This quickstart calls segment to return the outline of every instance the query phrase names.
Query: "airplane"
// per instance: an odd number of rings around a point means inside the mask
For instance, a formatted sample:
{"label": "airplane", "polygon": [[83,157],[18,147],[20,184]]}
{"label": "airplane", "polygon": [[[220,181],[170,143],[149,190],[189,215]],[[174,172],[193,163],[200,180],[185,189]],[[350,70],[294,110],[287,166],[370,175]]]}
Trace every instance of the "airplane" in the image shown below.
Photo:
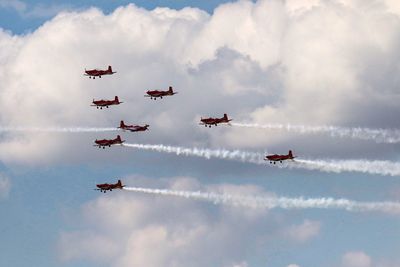
{"label": "airplane", "polygon": [[150,129],[148,129],[149,125],[147,124],[143,126],[137,125],[125,125],[124,121],[121,121],[120,123],[120,127],[117,127],[120,129],[125,130],[123,131],[128,130],[132,132],[145,131]]}
{"label": "airplane", "polygon": [[121,180],[117,180],[119,181],[115,184],[110,184],[106,183],[102,184],[97,184],[96,187],[98,187],[94,190],[99,190],[104,193],[106,193],[107,190],[112,191],[114,189],[124,189],[122,188],[126,186],[124,184],[123,186]]}
{"label": "airplane", "polygon": [[117,138],[113,139],[109,139],[95,140],[95,145],[93,146],[98,146],[100,148],[102,147],[104,150],[106,146],[111,147],[111,145],[122,145],[123,142],[125,142],[125,140],[121,140],[120,134],[119,136],[118,134]]}
{"label": "airplane", "polygon": [[93,99],[92,103],[94,104],[90,106],[96,106],[97,109],[102,109],[104,107],[108,108],[109,106],[114,105],[118,105],[124,102],[120,102],[118,96],[117,97],[116,95],[114,100],[95,100]]}
{"label": "airplane", "polygon": [[269,160],[270,162],[270,164],[275,164],[279,161],[281,163],[285,160],[292,160],[296,157],[294,157],[291,150],[290,149],[288,155],[276,155],[278,154],[271,155],[267,155],[265,159],[263,160]]}
{"label": "airplane", "polygon": [[171,96],[175,94],[177,94],[177,92],[173,92],[173,88],[170,86],[169,85],[169,90],[165,91],[154,90],[152,91],[148,90],[146,93],[145,97],[150,97],[150,99],[154,99],[155,101],[159,96],[162,100],[163,96]]}
{"label": "airplane", "polygon": [[111,75],[115,73],[117,73],[112,71],[112,67],[110,66],[109,65],[107,70],[101,70],[97,69],[87,70],[85,68],[85,76],[89,76],[89,78],[93,78],[94,80],[96,76],[100,78],[101,78],[102,75]]}
{"label": "airplane", "polygon": [[228,118],[227,114],[223,114],[225,115],[221,118],[201,118],[201,122],[199,124],[201,125],[205,125],[206,128],[207,126],[211,128],[212,125],[214,125],[216,126],[221,123],[228,123],[228,125],[231,120],[232,122],[232,119],[228,119]]}

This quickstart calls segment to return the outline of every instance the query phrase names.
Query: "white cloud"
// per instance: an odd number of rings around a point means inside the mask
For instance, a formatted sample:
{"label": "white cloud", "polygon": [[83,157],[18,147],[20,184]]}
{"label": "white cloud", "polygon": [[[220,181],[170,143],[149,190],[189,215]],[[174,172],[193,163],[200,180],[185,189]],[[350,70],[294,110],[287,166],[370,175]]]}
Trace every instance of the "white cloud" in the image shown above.
{"label": "white cloud", "polygon": [[391,260],[386,259],[374,258],[374,259],[369,255],[362,251],[349,251],[342,256],[341,263],[340,267],[392,267],[399,266],[399,261],[397,260],[389,259]]}
{"label": "white cloud", "polygon": [[286,267],[301,267],[299,265],[295,264],[290,264]]}
{"label": "white cloud", "polygon": [[248,264],[245,262],[241,262],[239,263],[234,263],[233,265],[229,265],[229,266],[236,267],[248,267]]}
{"label": "white cloud", "polygon": [[4,8],[13,9],[23,18],[50,18],[63,11],[71,10],[72,9],[69,5],[59,4],[50,4],[48,5],[44,4],[40,4],[30,5],[24,1],[16,0],[0,0],[0,8]]}
{"label": "white cloud", "polygon": [[286,231],[286,234],[288,238],[294,241],[299,242],[305,242],[316,236],[320,233],[321,223],[317,221],[305,220],[302,224],[290,226]]}
{"label": "white cloud", "polygon": [[26,8],[26,3],[22,1],[18,0],[0,0],[0,7],[3,8],[10,8],[14,9],[19,12],[23,12]]}
{"label": "white cloud", "polygon": [[3,198],[7,198],[10,190],[11,188],[11,181],[8,177],[1,173],[0,174],[0,199]]}
{"label": "white cloud", "polygon": [[372,265],[372,261],[370,256],[361,251],[351,251],[353,252],[348,252],[342,256],[342,266],[345,267],[371,267]]}
{"label": "white cloud", "polygon": [[[120,267],[127,266],[173,266],[177,267],[190,266],[217,266],[248,267],[246,259],[263,252],[260,248],[272,242],[272,237],[277,230],[284,226],[281,221],[278,225],[275,219],[265,211],[260,210],[254,211],[231,207],[213,206],[198,202],[171,197],[144,195],[123,191],[116,194],[101,194],[98,198],[87,203],[83,206],[80,214],[76,220],[77,229],[61,232],[58,246],[60,258],[65,261],[82,260],[87,260]],[[197,180],[190,178],[178,178],[159,181],[132,177],[123,179],[128,182],[145,186],[163,186],[173,189],[202,190],[206,188],[240,194],[258,193],[260,189],[253,186],[245,186],[223,185],[202,187]]]}
{"label": "white cloud", "polygon": [[[400,81],[396,73],[400,69],[398,44],[400,20],[394,11],[398,4],[370,0],[375,4],[367,5],[360,1],[291,1],[240,1],[219,6],[212,15],[198,9],[186,8],[178,11],[160,7],[151,12],[133,5],[119,8],[107,16],[95,9],[60,14],[29,35],[16,37],[4,32],[0,32],[0,59],[2,63],[0,69],[1,124],[9,126],[110,126],[117,125],[120,119],[151,125],[151,133],[134,136],[136,142],[228,147],[253,147],[278,146],[300,143],[310,151],[322,151],[317,142],[297,142],[297,136],[282,132],[276,133],[255,130],[223,127],[213,130],[199,128],[195,119],[201,116],[216,116],[227,113],[237,121],[246,120],[261,123],[269,122],[353,125],[398,128],[399,96],[397,85]],[[66,134],[20,133],[5,135],[0,146],[0,160],[10,163],[38,163],[47,164],[52,161],[70,161],[103,157],[89,148],[95,138],[112,137],[114,133],[73,136]],[[180,94],[162,101],[151,102],[143,98],[144,91],[150,88],[165,88],[172,84]],[[125,104],[106,111],[98,111],[88,106],[93,98],[111,98],[117,94]],[[118,73],[114,76],[93,80],[83,77],[83,68],[106,67],[110,63]],[[336,152],[345,156],[361,147],[359,143],[350,145]],[[380,150],[363,145],[361,149],[370,150],[375,156]]]}

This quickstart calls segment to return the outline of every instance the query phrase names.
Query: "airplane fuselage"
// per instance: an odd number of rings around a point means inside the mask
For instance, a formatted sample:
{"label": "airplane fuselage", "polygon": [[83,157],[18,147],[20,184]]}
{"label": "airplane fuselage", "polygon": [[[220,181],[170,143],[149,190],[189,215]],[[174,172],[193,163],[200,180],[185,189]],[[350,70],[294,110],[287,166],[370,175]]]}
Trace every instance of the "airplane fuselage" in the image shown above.
{"label": "airplane fuselage", "polygon": [[232,120],[227,118],[229,117],[225,114],[224,115],[222,118],[201,118],[201,124],[205,125],[205,127],[211,127],[213,125],[217,126],[219,124],[224,123],[228,123]]}
{"label": "airplane fuselage", "polygon": [[104,150],[106,146],[111,147],[113,145],[119,145],[123,143],[124,141],[121,140],[120,136],[119,136],[115,139],[107,139],[97,140],[96,138],[95,143],[96,145],[94,146],[98,146],[100,148],[102,147]]}
{"label": "airplane fuselage", "polygon": [[143,126],[137,125],[125,125],[124,121],[122,121],[121,120],[120,125],[118,128],[122,129],[123,131],[127,130],[133,132],[144,131],[148,130],[149,125],[147,125],[147,124]]}
{"label": "airplane fuselage", "polygon": [[121,128],[124,130],[127,130],[133,132],[144,131],[148,130],[148,127],[144,126],[129,126]]}
{"label": "airplane fuselage", "polygon": [[97,109],[102,109],[104,107],[108,108],[110,106],[114,105],[118,105],[124,102],[120,102],[117,96],[116,96],[114,100],[93,100],[93,105],[91,106],[96,106]]}
{"label": "airplane fuselage", "polygon": [[281,155],[275,154],[271,155],[267,155],[265,159],[266,160],[270,161],[270,163],[274,163],[279,162],[281,163],[286,160],[293,160],[295,158],[292,153],[292,151],[288,151],[290,152],[286,155]]}
{"label": "airplane fuselage", "polygon": [[109,66],[108,69],[104,70],[95,69],[89,70],[85,70],[85,75],[90,77],[91,78],[95,79],[95,77],[97,77],[101,78],[101,76],[107,75],[111,75],[117,72],[113,72],[111,66]]}
{"label": "airplane fuselage", "polygon": [[119,181],[115,184],[110,184],[106,183],[102,184],[96,184],[97,190],[101,190],[99,191],[106,193],[107,190],[112,191],[114,189],[123,189],[124,185],[123,186],[120,180],[117,180]]}
{"label": "airplane fuselage", "polygon": [[152,99],[156,100],[157,98],[161,98],[161,99],[165,96],[171,96],[175,94],[177,94],[177,92],[174,92],[172,87],[170,85],[169,90],[164,91],[160,90],[149,90],[147,91],[145,96],[150,97]]}

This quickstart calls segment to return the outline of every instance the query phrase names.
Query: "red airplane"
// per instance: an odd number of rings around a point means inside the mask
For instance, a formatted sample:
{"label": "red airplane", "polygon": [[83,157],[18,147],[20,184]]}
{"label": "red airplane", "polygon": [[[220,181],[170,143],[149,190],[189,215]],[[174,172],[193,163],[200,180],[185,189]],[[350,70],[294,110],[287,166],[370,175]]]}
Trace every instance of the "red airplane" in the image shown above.
{"label": "red airplane", "polygon": [[267,155],[265,159],[263,160],[269,160],[272,165],[272,163],[275,164],[279,161],[281,163],[285,160],[292,160],[296,157],[294,157],[291,150],[290,149],[288,155],[276,155],[278,154],[271,155]]}
{"label": "red airplane", "polygon": [[125,125],[124,121],[121,121],[120,123],[120,127],[117,127],[120,129],[125,130],[123,131],[128,130],[132,132],[145,131],[150,129],[148,129],[149,125],[147,124],[143,126],[137,125]]}
{"label": "red airplane", "polygon": [[108,108],[109,106],[114,105],[118,105],[124,102],[120,102],[118,96],[117,97],[116,95],[114,100],[95,100],[93,99],[92,103],[94,103],[90,106],[96,106],[97,109],[102,109],[104,107]]}
{"label": "red airplane", "polygon": [[102,184],[97,184],[96,186],[98,187],[94,190],[99,190],[104,193],[106,193],[107,190],[112,191],[114,189],[124,189],[122,188],[126,185],[122,185],[122,184],[121,180],[117,180],[119,181],[115,184],[110,184],[106,183]]}
{"label": "red airplane", "polygon": [[111,145],[123,145],[121,144],[126,141],[121,140],[121,137],[118,135],[117,138],[113,139],[109,139],[95,140],[95,145],[93,146],[98,146],[100,148],[102,147],[104,150],[106,146],[111,147]]}
{"label": "red airplane", "polygon": [[94,80],[96,76],[97,77],[101,78],[102,75],[111,75],[115,73],[117,73],[112,71],[112,67],[110,66],[109,65],[107,70],[97,70],[99,69],[87,70],[85,68],[85,76],[89,76],[89,78],[93,78]]}
{"label": "red airplane", "polygon": [[203,125],[205,125],[206,128],[207,126],[211,128],[212,125],[214,125],[216,126],[221,123],[228,123],[233,119],[228,119],[228,118],[227,114],[223,114],[225,115],[221,118],[201,118],[201,122],[198,124]]}
{"label": "red airplane", "polygon": [[165,91],[154,90],[152,91],[148,90],[146,93],[145,97],[150,97],[150,99],[154,99],[155,101],[159,96],[162,100],[163,96],[171,96],[175,94],[177,94],[177,92],[173,92],[173,89],[170,85],[169,90]]}

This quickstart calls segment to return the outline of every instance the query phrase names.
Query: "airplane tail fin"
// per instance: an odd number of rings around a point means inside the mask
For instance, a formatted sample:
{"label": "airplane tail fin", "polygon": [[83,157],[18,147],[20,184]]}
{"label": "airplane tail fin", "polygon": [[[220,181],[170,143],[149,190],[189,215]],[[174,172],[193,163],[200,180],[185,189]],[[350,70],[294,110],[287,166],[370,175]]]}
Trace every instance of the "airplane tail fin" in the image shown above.
{"label": "airplane tail fin", "polygon": [[169,86],[169,92],[172,93],[173,93],[173,89],[172,86]]}
{"label": "airplane tail fin", "polygon": [[122,119],[120,122],[120,128],[124,128],[125,126],[124,122]]}
{"label": "airplane tail fin", "polygon": [[228,117],[226,113],[225,112],[223,119],[228,120]]}
{"label": "airplane tail fin", "polygon": [[121,180],[118,180],[117,185],[118,188],[123,189],[124,185],[123,186]]}
{"label": "airplane tail fin", "polygon": [[108,66],[108,72],[112,73],[112,67],[110,66]]}
{"label": "airplane tail fin", "polygon": [[117,139],[116,137],[117,141],[121,142],[122,141],[120,135],[117,135]]}
{"label": "airplane tail fin", "polygon": [[120,103],[118,96],[115,96],[115,102]]}
{"label": "airplane tail fin", "polygon": [[292,152],[292,150],[289,150],[289,154],[287,155],[291,158],[294,158]]}

